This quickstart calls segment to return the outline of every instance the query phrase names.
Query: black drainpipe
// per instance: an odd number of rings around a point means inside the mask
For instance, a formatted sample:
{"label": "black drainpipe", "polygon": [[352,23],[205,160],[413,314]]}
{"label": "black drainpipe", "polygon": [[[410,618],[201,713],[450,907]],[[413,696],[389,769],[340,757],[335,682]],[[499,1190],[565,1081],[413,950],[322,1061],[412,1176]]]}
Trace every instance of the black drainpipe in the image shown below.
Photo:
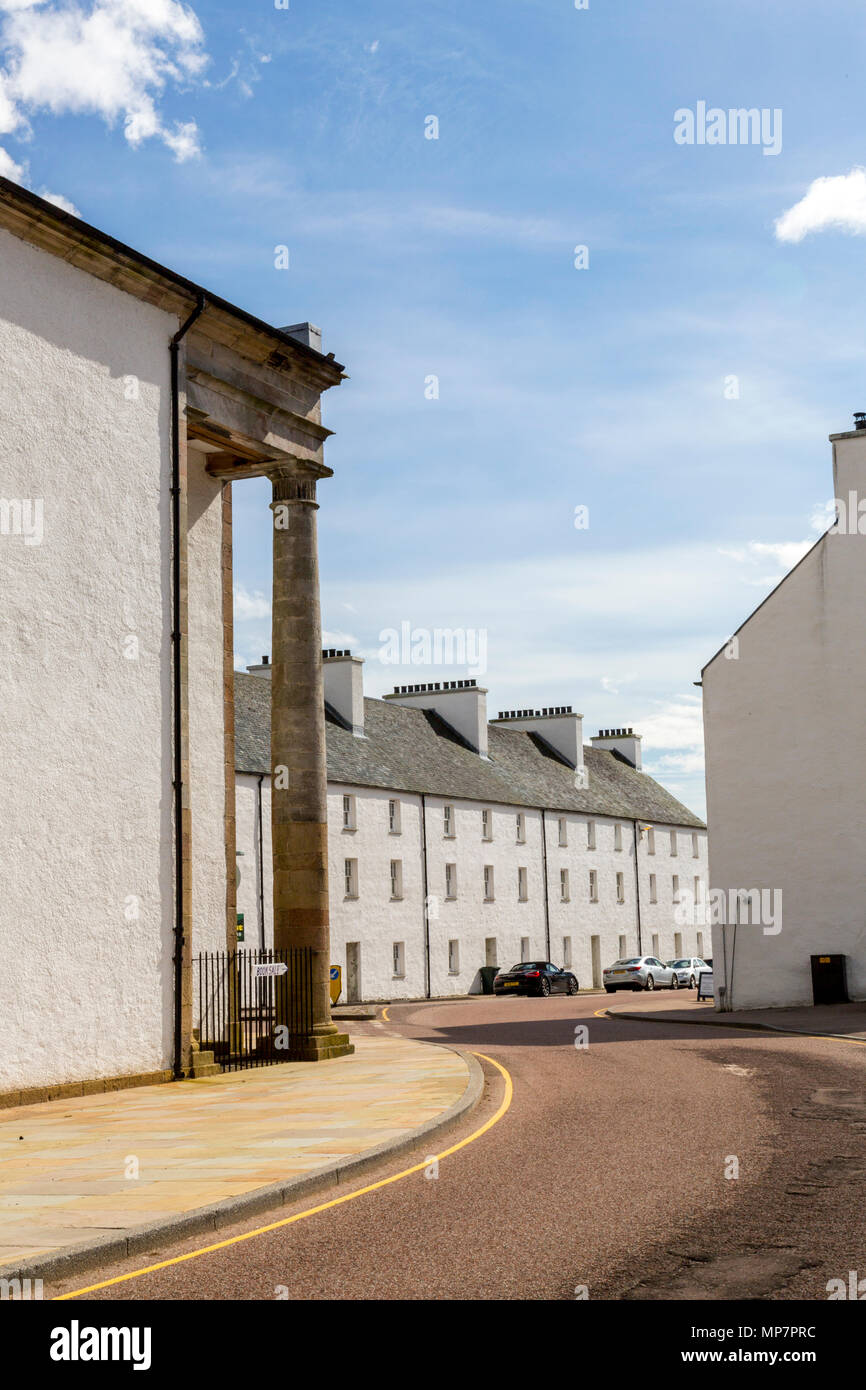
{"label": "black drainpipe", "polygon": [[544,808],[542,808],[542,817],[541,821],[542,833],[543,866],[544,884],[544,900],[547,960],[551,961],[551,948],[549,902],[548,867],[546,836],[546,821]]}
{"label": "black drainpipe", "polygon": [[181,615],[180,570],[181,533],[180,518],[180,415],[179,392],[179,350],[181,341],[205,308],[205,295],[199,294],[196,306],[170,342],[171,390],[172,535],[173,539],[172,573],[173,591],[172,646],[173,671],[174,767],[173,773],[175,864],[174,1045],[174,1076],[179,1079],[183,1075],[182,1004],[184,937],[183,905],[184,893],[183,868],[183,801],[181,700],[182,692],[181,663]]}
{"label": "black drainpipe", "polygon": [[643,956],[642,941],[642,931],[638,853],[638,822],[633,820],[634,844],[635,879],[636,893],[636,904],[638,939],[638,955]]}
{"label": "black drainpipe", "polygon": [[422,884],[425,942],[426,994],[427,999],[431,998],[431,971],[430,948],[430,936],[428,902],[428,872],[427,849],[426,820],[426,801],[425,794],[421,793],[420,811],[421,818],[422,854]]}
{"label": "black drainpipe", "polygon": [[258,777],[257,809],[258,833],[258,895],[260,930],[260,947],[263,951],[266,947],[266,939],[264,905],[263,841],[262,787],[264,778],[264,773]]}

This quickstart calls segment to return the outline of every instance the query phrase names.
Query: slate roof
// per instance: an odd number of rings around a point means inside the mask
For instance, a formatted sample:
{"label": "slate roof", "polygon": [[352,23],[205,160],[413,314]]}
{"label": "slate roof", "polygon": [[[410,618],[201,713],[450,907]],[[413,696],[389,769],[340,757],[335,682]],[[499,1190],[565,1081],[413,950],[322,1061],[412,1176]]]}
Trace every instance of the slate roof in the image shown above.
{"label": "slate roof", "polygon": [[[616,753],[585,747],[584,755],[589,777],[588,788],[575,788],[573,771],[537,734],[489,724],[489,761],[482,760],[438,714],[368,697],[365,702],[365,739],[356,738],[335,712],[326,706],[328,782],[453,797],[457,799],[577,812],[703,829],[705,824],[646,773],[637,771]],[[235,671],[235,759],[237,772],[257,774],[270,773],[270,679]]]}

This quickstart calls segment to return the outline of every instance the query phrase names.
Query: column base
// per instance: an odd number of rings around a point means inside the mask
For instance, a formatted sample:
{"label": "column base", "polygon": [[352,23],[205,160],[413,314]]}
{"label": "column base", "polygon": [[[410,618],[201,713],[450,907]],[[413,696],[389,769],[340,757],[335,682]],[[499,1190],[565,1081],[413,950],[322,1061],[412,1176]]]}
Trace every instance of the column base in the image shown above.
{"label": "column base", "polygon": [[317,1034],[310,1034],[296,1042],[285,1055],[285,1061],[320,1061],[329,1060],[354,1053],[355,1049],[347,1034],[335,1031],[323,1035]]}

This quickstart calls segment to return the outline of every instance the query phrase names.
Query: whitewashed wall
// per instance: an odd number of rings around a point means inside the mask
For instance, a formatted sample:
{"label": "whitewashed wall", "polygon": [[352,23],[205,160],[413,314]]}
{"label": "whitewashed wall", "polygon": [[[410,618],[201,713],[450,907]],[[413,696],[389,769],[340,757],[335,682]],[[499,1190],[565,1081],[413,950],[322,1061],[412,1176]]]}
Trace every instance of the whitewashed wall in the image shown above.
{"label": "whitewashed wall", "polygon": [[[711,886],[712,890],[782,889],[782,926],[778,934],[766,933],[761,925],[737,929],[732,990],[733,1008],[811,1004],[810,956],[814,953],[844,953],[848,958],[848,989],[854,998],[866,998],[866,860],[861,843],[866,816],[866,757],[862,736],[866,637],[862,598],[866,576],[866,539],[858,534],[826,535],[739,631],[737,658],[720,654],[706,667],[703,680]],[[849,489],[866,496],[866,439],[861,436],[836,441],[835,496],[846,500]],[[713,930],[715,984],[730,983],[734,933],[731,926]]]}
{"label": "whitewashed wall", "polygon": [[0,773],[0,822],[3,828],[0,946],[6,963],[0,979],[0,1016],[4,1021],[0,1091],[169,1067],[172,1049],[172,865],[170,576],[169,338],[177,323],[171,317],[1,231],[0,241],[0,435],[3,441],[0,495],[8,499],[44,499],[44,536],[41,545],[26,545],[22,536],[0,535],[0,579],[4,614],[0,693],[4,733]]}
{"label": "whitewashed wall", "polygon": [[[493,839],[482,839],[482,803],[427,796],[426,815],[431,994],[436,997],[479,991],[488,937],[496,940],[496,963],[504,968],[525,957],[546,957],[543,861],[540,810],[524,808],[526,842],[517,842],[516,807],[491,804]],[[420,795],[329,784],[329,869],[332,963],[341,965],[346,984],[346,942],[360,942],[360,997],[371,1000],[423,997],[426,990],[425,935]],[[615,850],[615,820],[595,817],[597,849],[587,849],[587,816],[566,813],[568,846],[558,845],[558,813],[547,812],[547,836],[551,960],[563,965],[563,937],[570,937],[572,966],[582,988],[593,986],[591,936],[599,935],[601,968],[619,956],[621,934],[626,936],[628,954],[638,952],[632,821],[622,821],[622,851]],[[652,952],[652,932],[660,934],[660,953],[666,960],[674,955],[674,932],[683,932],[683,953],[696,953],[696,930],[675,924],[670,875],[676,871],[689,882],[698,872],[706,882],[706,834],[699,831],[700,859],[692,859],[691,831],[679,829],[677,858],[670,855],[668,827],[656,827],[656,854],[648,857],[644,841],[639,849],[644,953]],[[256,776],[240,775],[237,784],[238,848],[242,849],[239,909],[245,913],[246,945],[258,944],[257,864]],[[264,778],[265,944],[273,944],[268,778]],[[398,903],[390,900],[390,859],[403,860],[403,898]],[[347,899],[344,889],[344,860],[358,860],[358,898]],[[343,794],[355,796],[355,829],[342,829]],[[401,803],[401,834],[389,834],[388,802],[395,798]],[[405,944],[405,974],[393,975],[393,942]],[[445,898],[447,863],[457,864],[455,900]],[[494,869],[494,901],[484,901],[484,865]],[[599,871],[599,903],[589,903],[589,869]],[[560,871],[569,868],[571,901],[560,902]],[[649,904],[649,872],[657,872],[659,905]],[[527,869],[527,901],[518,898],[518,867]],[[453,806],[453,839],[444,834],[444,805]],[[449,943],[459,942],[459,969],[449,971]],[[625,903],[616,902],[616,871],[624,873]]]}

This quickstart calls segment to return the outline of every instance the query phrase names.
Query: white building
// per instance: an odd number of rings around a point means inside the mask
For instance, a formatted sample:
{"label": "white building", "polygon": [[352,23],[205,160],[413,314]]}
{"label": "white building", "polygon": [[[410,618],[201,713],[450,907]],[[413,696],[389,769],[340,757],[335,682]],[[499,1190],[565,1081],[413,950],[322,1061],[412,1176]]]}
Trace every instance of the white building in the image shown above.
{"label": "white building", "polygon": [[[316,349],[312,325],[275,329],[5,179],[0,178],[0,584],[2,595],[0,822],[2,829],[0,1106],[189,1074],[195,1067],[193,953],[234,945],[235,891],[231,525],[232,479],[300,469],[324,476],[320,395],[343,377],[339,364]],[[310,629],[318,633],[318,609],[310,601]]]}
{"label": "white building", "polygon": [[861,841],[866,818],[866,748],[863,736],[863,695],[866,672],[866,538],[866,428],[832,435],[834,488],[839,518],[702,671],[710,860],[714,972],[718,1005],[724,1009],[812,1004],[811,955],[846,955],[848,996],[866,999],[866,860]]}
{"label": "white building", "polygon": [[[601,986],[601,969],[618,957],[641,953],[670,957],[704,953],[703,928],[675,920],[679,895],[703,896],[707,874],[706,826],[641,769],[641,740],[629,730],[608,731],[583,748],[581,716],[565,709],[514,712],[487,723],[486,692],[468,680],[402,688],[381,700],[363,698],[362,662],[345,652],[324,654],[328,770],[331,960],[343,968],[344,998],[362,1000],[444,996],[480,990],[480,966],[505,965],[536,956],[574,970],[582,987]],[[244,918],[244,945],[271,945],[270,864],[270,684],[267,663],[235,675],[237,789],[238,907]]]}

